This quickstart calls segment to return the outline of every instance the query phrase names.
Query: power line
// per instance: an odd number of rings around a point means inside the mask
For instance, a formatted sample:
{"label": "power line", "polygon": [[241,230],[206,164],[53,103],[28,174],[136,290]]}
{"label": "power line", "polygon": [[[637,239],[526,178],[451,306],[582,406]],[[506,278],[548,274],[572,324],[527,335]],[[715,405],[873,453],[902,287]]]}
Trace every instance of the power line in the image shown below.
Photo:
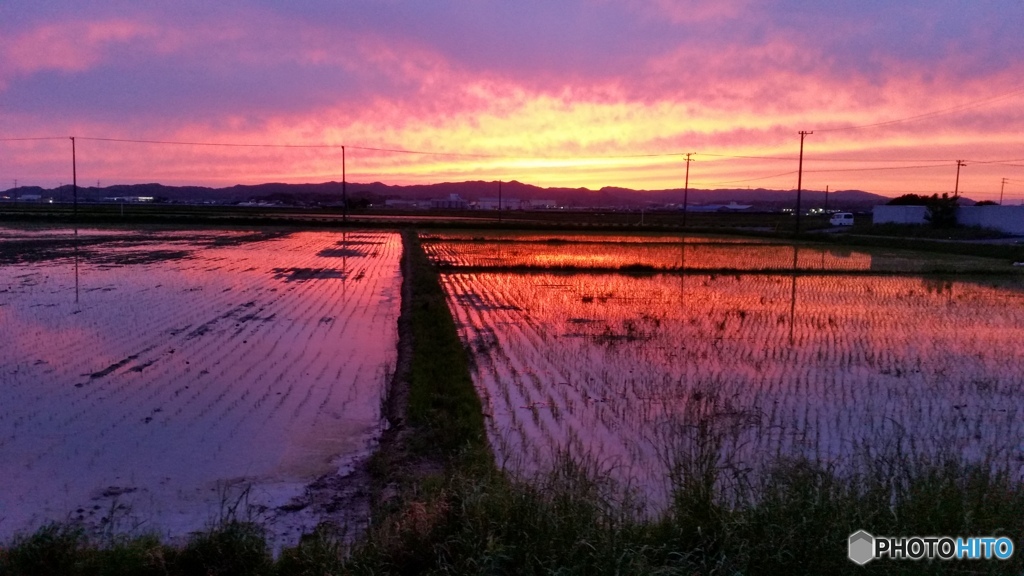
{"label": "power line", "polygon": [[830,132],[861,129],[886,126],[915,121],[960,111],[978,107],[1015,96],[1020,94],[1024,94],[1024,88],[1018,88],[1011,91],[987,98],[951,107],[904,118],[862,125],[842,127],[816,129],[820,132]]}
{"label": "power line", "polygon": [[770,179],[779,177],[792,175],[797,173],[797,171],[790,171],[769,176],[759,177],[747,179],[728,181],[708,182],[703,185],[712,185],[729,184],[749,182]]}
{"label": "power line", "polygon": [[[316,149],[340,149],[344,148],[377,152],[435,156],[470,157],[511,160],[534,160],[538,159],[553,160],[622,159],[647,158],[660,158],[686,155],[683,153],[659,153],[577,156],[534,156],[444,152],[386,147],[377,147],[326,143],[304,144],[244,143],[139,139],[96,137],[82,137],[77,139],[91,141],[161,145],[249,148]],[[713,153],[700,153],[705,156],[734,159],[757,159],[783,161],[796,161],[796,157],[765,156],[759,155],[733,155]],[[841,158],[823,158],[818,161],[857,162],[907,162],[922,161],[918,159],[906,160]],[[949,159],[923,161],[946,162],[951,160]]]}
{"label": "power line", "polygon": [[[952,158],[932,159],[913,158],[907,159],[875,158],[855,158],[833,157],[815,156],[815,162],[847,162],[870,163],[889,163],[912,162],[931,162],[942,163],[956,161]],[[747,155],[733,155],[719,154],[703,152],[702,155],[706,156],[733,159],[753,159],[787,161],[797,161],[799,157],[785,157],[769,156]],[[972,161],[976,163],[994,163],[1003,162],[1024,161],[1024,159],[1017,160],[1005,160],[981,162],[977,161]]]}
{"label": "power line", "polygon": [[339,144],[288,144],[212,142],[190,141],[153,140],[96,137],[78,137],[82,140],[122,143],[216,147],[306,149],[340,149],[344,148],[377,152],[435,156],[484,158],[509,160],[522,159],[607,159],[646,158],[680,156],[680,153],[657,153],[601,156],[522,156],[472,153],[459,153],[384,147],[377,147]]}
{"label": "power line", "polygon": [[994,163],[1017,162],[1024,162],[1024,159],[1013,159],[991,160],[986,161],[978,160],[974,160],[968,159],[967,161],[977,164]]}
{"label": "power line", "polygon": [[703,153],[702,151],[701,155],[706,156],[726,158],[737,159],[764,159],[769,160],[792,161],[797,159],[794,157],[780,157],[770,156],[748,155],[732,155],[708,153]]}
{"label": "power line", "polygon": [[955,160],[951,158],[933,159],[912,158],[906,159],[866,158],[842,158],[815,156],[816,162],[848,162],[871,163],[877,162],[882,163],[918,162],[926,162],[947,163]]}
{"label": "power line", "polygon": [[922,169],[927,168],[944,167],[944,164],[930,164],[928,165],[904,166],[872,167],[873,168],[845,168],[829,169],[805,170],[805,172],[812,173],[824,173],[847,172],[885,171],[892,170]]}
{"label": "power line", "polygon": [[[681,157],[685,153],[658,153],[580,156],[536,156],[468,153],[410,149],[391,147],[380,147],[324,143],[302,144],[282,144],[259,142],[251,143],[191,141],[134,139],[78,136],[78,140],[105,142],[157,145],[217,147],[236,148],[319,149],[350,149],[377,152],[418,155],[456,157],[500,159],[505,160],[569,160],[650,158]],[[953,159],[890,159],[815,157],[817,163],[827,162],[897,163],[906,162],[953,162]],[[734,155],[704,152],[700,155],[717,158],[783,161],[798,161],[797,157],[758,155]],[[32,137],[0,138],[0,142],[25,141],[63,140],[68,137]],[[1015,162],[1024,162],[1024,159],[1006,159],[1002,160],[970,160],[977,164],[1003,164],[1016,167]],[[921,166],[869,168],[859,169],[835,169],[829,171],[860,171],[921,168],[929,166]],[[821,169],[807,172],[822,172]]]}
{"label": "power line", "polygon": [[462,157],[479,157],[494,158],[498,156],[491,155],[464,153],[451,153],[393,148],[386,148],[337,144],[282,144],[260,143],[238,143],[216,142],[184,141],[125,139],[97,137],[78,137],[83,140],[107,142],[161,145],[198,146],[211,147],[300,149],[342,149],[347,148],[360,150],[421,155]]}
{"label": "power line", "polygon": [[48,137],[24,137],[4,138],[0,138],[0,141],[6,142],[21,141],[33,141],[56,140],[64,140],[68,137],[61,136],[59,137],[53,136]]}
{"label": "power line", "polygon": [[[79,136],[77,140],[134,144],[242,148],[303,149],[318,149],[341,150],[344,158],[346,148],[350,149],[376,152],[460,158],[481,158],[511,160],[541,159],[548,160],[564,159],[573,160],[686,157],[687,170],[693,153],[679,153],[675,152],[600,156],[536,156],[532,157],[491,154],[445,152],[388,147],[359,146],[324,143],[298,144],[281,144],[261,142],[248,143],[135,139]],[[881,171],[927,169],[940,167],[951,160],[828,158],[815,158],[819,164],[833,162],[881,162],[890,163],[913,162],[933,162],[937,164],[922,164],[906,166],[887,166],[806,170],[810,173],[868,172]],[[757,155],[733,155],[713,153],[700,153],[713,158],[730,159],[785,161],[790,162],[798,158],[792,157]],[[704,183],[707,186],[730,185],[765,180],[798,174],[803,173],[801,161],[801,170],[743,179]],[[1000,160],[971,160],[972,163],[1018,167],[1024,167],[1020,164],[1024,159],[1004,159]],[[0,142],[62,140],[67,137],[45,137],[22,137],[0,138]],[[1022,90],[974,103],[980,105],[996,98],[1005,97],[1024,91]],[[963,165],[964,160],[958,160],[958,168]],[[1007,182],[1020,183],[1021,181],[1008,179]]]}

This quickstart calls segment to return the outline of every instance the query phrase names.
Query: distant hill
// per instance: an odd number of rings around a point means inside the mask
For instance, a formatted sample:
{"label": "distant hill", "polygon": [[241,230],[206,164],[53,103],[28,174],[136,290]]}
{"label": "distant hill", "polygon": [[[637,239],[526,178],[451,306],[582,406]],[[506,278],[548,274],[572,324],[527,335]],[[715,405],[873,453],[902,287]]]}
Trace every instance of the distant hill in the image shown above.
{"label": "distant hill", "polygon": [[[79,200],[84,201],[101,201],[107,198],[147,196],[163,201],[198,203],[202,202],[233,203],[249,201],[273,201],[288,204],[325,204],[340,203],[342,199],[342,184],[337,181],[315,184],[295,184],[273,183],[215,188],[195,186],[168,186],[156,183],[91,187],[79,187]],[[661,190],[635,190],[626,188],[606,187],[596,190],[584,188],[541,187],[515,181],[501,183],[502,197],[523,200],[553,200],[561,206],[604,208],[681,207],[684,196],[683,188]],[[467,181],[463,182],[400,186],[380,183],[347,183],[347,194],[353,200],[361,199],[376,203],[388,199],[428,200],[456,194],[470,201],[498,197],[498,183],[494,181]],[[689,205],[738,203],[753,205],[754,209],[776,209],[795,206],[796,190],[744,189],[690,190],[688,194]],[[842,190],[828,193],[829,208],[859,210],[886,203],[890,198],[858,190]],[[0,193],[15,198],[25,195],[37,195],[70,202],[73,190],[69,184],[56,189],[23,186]],[[802,205],[806,208],[824,207],[825,192],[805,190],[802,195]]]}

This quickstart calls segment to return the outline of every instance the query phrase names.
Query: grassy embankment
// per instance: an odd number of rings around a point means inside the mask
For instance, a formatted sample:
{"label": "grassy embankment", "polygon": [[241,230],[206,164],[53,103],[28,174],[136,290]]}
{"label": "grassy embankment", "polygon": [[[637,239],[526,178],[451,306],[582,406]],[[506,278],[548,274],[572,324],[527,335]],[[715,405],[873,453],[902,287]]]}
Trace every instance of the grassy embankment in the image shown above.
{"label": "grassy embankment", "polygon": [[19,540],[0,553],[0,574],[411,574],[416,573],[497,574],[661,574],[1022,573],[1024,553],[1018,551],[1011,562],[983,561],[950,562],[876,561],[861,569],[846,559],[846,537],[860,527],[878,535],[1006,535],[1016,540],[1024,531],[1024,489],[1016,479],[989,466],[966,466],[955,457],[923,459],[894,451],[884,458],[864,459],[861,468],[839,474],[826,463],[781,459],[766,477],[753,483],[722,465],[721,430],[712,416],[686,423],[691,441],[675,455],[671,508],[653,520],[637,513],[636,501],[609,485],[601,469],[566,458],[551,472],[531,483],[513,480],[494,467],[486,441],[480,407],[469,376],[468,363],[435,273],[415,241],[410,243],[412,357],[406,421],[395,427],[397,439],[374,463],[378,481],[395,484],[380,491],[374,522],[364,539],[348,549],[324,529],[273,561],[258,526],[233,521],[196,536],[184,547],[170,547],[150,538],[89,540],[73,527],[51,526]]}

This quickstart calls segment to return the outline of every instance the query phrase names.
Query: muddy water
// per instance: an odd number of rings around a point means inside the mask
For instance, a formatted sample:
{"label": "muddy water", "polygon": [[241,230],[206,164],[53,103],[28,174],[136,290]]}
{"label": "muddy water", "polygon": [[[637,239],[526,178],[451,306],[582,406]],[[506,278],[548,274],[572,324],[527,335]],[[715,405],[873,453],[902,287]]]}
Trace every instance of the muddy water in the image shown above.
{"label": "muddy water", "polygon": [[[862,457],[883,458],[901,454],[933,455],[950,451],[972,461],[986,460],[1020,473],[1024,445],[1024,283],[1015,276],[955,280],[907,275],[847,276],[798,268],[797,274],[667,274],[642,278],[611,274],[572,274],[450,273],[442,277],[464,342],[473,352],[475,382],[482,396],[498,461],[525,474],[545,468],[559,449],[592,458],[623,482],[639,488],[655,503],[665,503],[669,470],[713,447],[716,466],[735,478],[747,477],[781,457],[803,456],[843,467]],[[630,258],[633,247],[605,246],[608,259]],[[455,243],[442,246],[445,256],[462,257]]]}
{"label": "muddy water", "polygon": [[[265,521],[278,545],[292,541],[319,521],[301,500],[308,483],[325,474],[344,474],[371,451],[380,432],[380,396],[395,357],[395,327],[400,305],[400,237],[391,233],[189,231],[109,234],[91,233],[77,250],[65,250],[66,230],[22,234],[9,228],[0,233],[0,253],[8,242],[37,242],[32,261],[0,266],[0,433],[0,541],[50,520],[76,519],[100,528],[113,522],[120,531],[148,530],[181,537],[226,514]],[[76,303],[74,252],[79,258]]]}

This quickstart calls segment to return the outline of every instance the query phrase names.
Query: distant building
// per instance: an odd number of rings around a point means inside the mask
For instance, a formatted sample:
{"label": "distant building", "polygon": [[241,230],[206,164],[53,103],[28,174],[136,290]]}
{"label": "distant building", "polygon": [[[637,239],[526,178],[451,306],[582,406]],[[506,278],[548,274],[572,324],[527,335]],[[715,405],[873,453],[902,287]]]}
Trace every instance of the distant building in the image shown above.
{"label": "distant building", "polygon": [[38,194],[22,194],[17,198],[22,201],[33,202],[41,201],[42,197]]}
{"label": "distant building", "polygon": [[385,208],[390,209],[407,210],[418,209],[422,209],[426,207],[424,202],[415,200],[403,199],[385,199]]}
{"label": "distant building", "polygon": [[[480,198],[476,203],[476,208],[480,210],[499,210],[499,198]],[[500,199],[500,209],[505,210],[518,210],[523,208],[522,201],[516,198],[506,198],[504,197]]]}
{"label": "distant building", "polygon": [[124,196],[122,197],[105,197],[103,200],[107,202],[121,202],[132,203],[153,202],[155,198],[152,196]]}
{"label": "distant building", "polygon": [[558,203],[552,199],[536,199],[532,200],[528,200],[523,203],[523,208],[538,210],[539,209],[554,209],[558,208]]}
{"label": "distant building", "polygon": [[739,204],[733,201],[728,204],[689,205],[686,211],[701,212],[716,212],[739,211],[743,211],[752,207],[752,205]]}
{"label": "distant building", "polygon": [[462,198],[457,194],[450,194],[448,198],[444,199],[430,199],[430,207],[433,209],[452,209],[461,210],[468,209],[469,205],[468,201]]}
{"label": "distant building", "polygon": [[[1007,234],[1018,235],[1024,235],[1024,206],[1014,206],[985,205],[981,206],[958,206],[956,219],[958,225],[969,226],[976,226],[993,229]],[[873,208],[873,224],[889,223],[922,225],[928,223],[927,216],[927,210],[925,206],[878,205]]]}

